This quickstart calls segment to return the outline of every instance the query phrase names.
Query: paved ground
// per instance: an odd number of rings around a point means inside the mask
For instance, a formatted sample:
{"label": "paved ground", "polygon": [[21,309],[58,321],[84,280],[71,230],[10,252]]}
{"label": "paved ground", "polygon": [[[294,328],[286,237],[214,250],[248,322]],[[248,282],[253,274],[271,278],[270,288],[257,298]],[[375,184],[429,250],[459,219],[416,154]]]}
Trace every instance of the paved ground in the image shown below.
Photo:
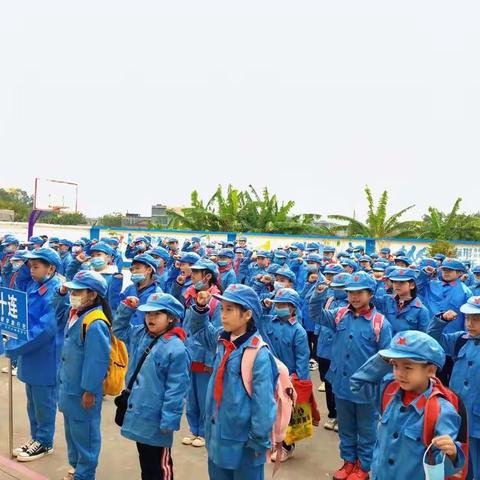
{"label": "paved ground", "polygon": [[[55,451],[52,455],[28,464],[8,463],[7,440],[8,430],[7,375],[0,373],[0,403],[1,407],[0,434],[0,480],[8,479],[29,480],[61,480],[69,467],[67,460],[62,414],[57,414],[57,430],[55,442]],[[295,457],[284,464],[275,478],[279,480],[298,478],[304,480],[331,479],[331,472],[339,465],[337,434],[320,428],[316,429],[314,437],[298,444]],[[113,398],[108,398],[103,404],[102,425],[102,450],[97,471],[97,480],[134,480],[140,478],[136,449],[134,443],[121,437],[118,428],[113,422],[114,412]],[[176,433],[173,452],[175,479],[180,480],[194,479],[199,480],[208,480],[205,450],[182,446],[180,442],[183,435],[189,433],[185,420],[180,431]],[[24,387],[18,380],[14,379],[14,404],[15,408],[14,441],[17,446],[29,438],[28,423],[26,413]],[[323,420],[326,418],[323,394],[317,393]],[[266,467],[266,478],[271,478],[271,466]],[[6,361],[3,357],[0,361],[0,367],[6,366]],[[314,379],[318,381],[318,373],[314,371]],[[18,471],[19,467],[26,470]]]}

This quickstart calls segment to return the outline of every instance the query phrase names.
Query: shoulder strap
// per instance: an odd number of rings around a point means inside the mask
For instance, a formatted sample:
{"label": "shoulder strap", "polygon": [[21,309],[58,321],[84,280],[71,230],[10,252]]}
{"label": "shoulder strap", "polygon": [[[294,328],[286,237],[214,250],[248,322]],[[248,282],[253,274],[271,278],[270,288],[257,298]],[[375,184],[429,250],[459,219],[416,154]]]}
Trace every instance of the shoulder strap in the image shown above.
{"label": "shoulder strap", "polygon": [[242,355],[241,366],[241,374],[243,383],[248,395],[251,397],[253,389],[252,390],[253,376],[253,368],[255,360],[260,348],[269,346],[262,340],[258,340],[254,346],[252,340],[252,346],[250,346],[245,348]]}
{"label": "shoulder strap", "polygon": [[347,313],[349,311],[349,307],[347,306],[345,307],[341,307],[338,311],[336,315],[335,320],[336,325],[338,325]]}
{"label": "shoulder strap", "polygon": [[324,307],[326,310],[330,309],[331,306],[334,300],[334,299],[333,295],[332,297],[328,297]]}
{"label": "shoulder strap", "polygon": [[110,329],[112,324],[110,323],[102,309],[95,309],[86,314],[82,322],[81,337],[82,341],[84,341],[87,331],[88,327],[95,321],[100,320],[104,321]]}
{"label": "shoulder strap", "polygon": [[377,344],[380,340],[380,335],[383,323],[383,319],[384,319],[383,315],[378,312],[377,311],[372,321],[372,324]]}
{"label": "shoulder strap", "polygon": [[423,437],[423,442],[426,446],[430,445],[433,438],[434,438],[435,434],[436,423],[440,413],[440,408],[439,397],[443,395],[439,390],[434,387],[431,394],[427,400],[425,405],[424,412]]}
{"label": "shoulder strap", "polygon": [[400,385],[398,381],[394,380],[387,385],[383,391],[382,397],[381,408],[381,413],[383,414],[391,401],[396,394],[399,390],[400,389]]}
{"label": "shoulder strap", "polygon": [[209,316],[211,320],[213,316],[218,305],[219,301],[218,299],[212,296],[212,297],[209,303]]}
{"label": "shoulder strap", "polygon": [[140,371],[142,366],[150,352],[161,336],[161,335],[154,338],[147,347],[139,360],[137,365],[131,377],[127,386],[127,391],[129,391],[130,392],[137,377]]}

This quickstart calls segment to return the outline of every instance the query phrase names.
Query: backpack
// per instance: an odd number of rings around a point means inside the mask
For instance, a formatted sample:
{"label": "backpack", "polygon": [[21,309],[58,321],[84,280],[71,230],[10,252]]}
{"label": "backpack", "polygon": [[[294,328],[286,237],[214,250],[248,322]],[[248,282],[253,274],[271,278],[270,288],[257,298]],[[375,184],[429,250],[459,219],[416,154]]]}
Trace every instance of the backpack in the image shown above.
{"label": "backpack", "polygon": [[[433,383],[432,391],[426,402],[424,409],[424,419],[422,440],[426,448],[428,447],[435,435],[436,422],[441,410],[440,405],[439,396],[450,402],[461,418],[461,423],[457,438],[460,443],[465,456],[465,464],[462,470],[456,474],[445,479],[450,480],[466,479],[469,463],[468,456],[469,452],[468,439],[468,434],[467,411],[461,399],[455,392],[444,386],[440,380],[436,377],[432,379]],[[383,414],[391,401],[400,388],[400,384],[395,380],[390,383],[385,387],[382,398],[381,413]]]}
{"label": "backpack", "polygon": [[[289,375],[288,369],[282,362],[272,355],[278,370],[279,374],[275,389],[274,396],[277,410],[275,422],[272,429],[271,439],[272,449],[266,456],[269,462],[272,453],[276,452],[276,460],[273,472],[275,474],[281,463],[282,451],[282,446],[291,417],[297,396]],[[268,344],[256,336],[252,341],[250,347],[245,348],[242,358],[241,365],[241,372],[243,383],[248,395],[252,397],[253,368],[256,357],[260,349],[264,347],[268,348]]]}
{"label": "backpack", "polygon": [[[384,316],[378,312],[376,312],[372,320],[372,328],[374,332],[377,344],[380,340],[380,336],[383,323]],[[335,320],[335,324],[338,325],[350,310],[348,306],[339,308]]]}
{"label": "backpack", "polygon": [[82,341],[84,341],[89,326],[94,322],[100,320],[106,323],[110,331],[111,345],[110,357],[108,371],[103,383],[103,394],[108,395],[115,396],[120,394],[123,389],[128,366],[128,353],[125,344],[113,335],[111,323],[107,318],[102,310],[96,309],[87,314],[83,320],[81,334]]}

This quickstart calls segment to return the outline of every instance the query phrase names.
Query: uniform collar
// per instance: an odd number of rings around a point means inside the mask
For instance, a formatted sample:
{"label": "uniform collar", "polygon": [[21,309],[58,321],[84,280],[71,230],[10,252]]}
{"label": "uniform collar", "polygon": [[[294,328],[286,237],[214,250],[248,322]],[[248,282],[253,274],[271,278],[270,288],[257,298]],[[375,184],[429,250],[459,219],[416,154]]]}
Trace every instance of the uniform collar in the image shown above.
{"label": "uniform collar", "polygon": [[355,312],[354,308],[349,304],[348,308],[354,315],[355,316],[362,317],[369,321],[372,319],[376,312],[376,310],[372,303],[367,307],[359,312]]}
{"label": "uniform collar", "polygon": [[279,317],[275,316],[272,321],[275,321],[281,323],[286,323],[292,325],[293,325],[298,322],[295,316],[291,317],[288,318],[290,319],[283,321],[285,320],[280,319]]}
{"label": "uniform collar", "polygon": [[[248,331],[236,339],[232,342],[235,346],[237,348],[238,348],[245,344],[245,346],[249,346],[251,342],[252,338],[255,334],[257,329],[253,329]],[[230,342],[231,334],[230,332],[223,331],[220,336],[220,339],[226,341]]]}
{"label": "uniform collar", "polygon": [[[416,399],[411,402],[406,408],[412,406],[419,415],[422,415],[426,404],[428,399],[432,392],[433,385],[430,379],[429,387],[422,393],[418,395]],[[399,400],[402,401],[403,391],[401,388],[397,393]]]}

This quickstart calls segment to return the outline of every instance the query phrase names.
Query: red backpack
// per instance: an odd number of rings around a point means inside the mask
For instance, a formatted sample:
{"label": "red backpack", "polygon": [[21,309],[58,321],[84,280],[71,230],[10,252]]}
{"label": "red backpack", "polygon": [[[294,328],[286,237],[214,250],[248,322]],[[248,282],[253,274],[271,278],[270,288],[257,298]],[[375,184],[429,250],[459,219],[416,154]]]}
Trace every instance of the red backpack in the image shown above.
{"label": "red backpack", "polygon": [[[380,335],[383,323],[384,316],[378,312],[376,312],[372,320],[372,327],[375,334],[376,342],[378,343],[380,339]],[[335,320],[335,324],[338,325],[350,310],[348,306],[339,308]]]}
{"label": "red backpack", "polygon": [[[446,477],[446,480],[462,480],[466,479],[468,470],[468,456],[469,452],[468,439],[468,434],[467,411],[460,397],[451,390],[443,385],[441,381],[436,377],[432,379],[433,385],[432,391],[425,404],[424,411],[424,419],[422,440],[426,448],[430,445],[435,435],[435,430],[437,419],[441,412],[439,397],[443,398],[450,402],[461,418],[461,423],[457,439],[461,444],[465,457],[465,464],[462,470],[453,476]],[[395,380],[388,384],[384,390],[382,398],[381,413],[383,414],[395,395],[399,391],[400,387],[399,383]]]}

